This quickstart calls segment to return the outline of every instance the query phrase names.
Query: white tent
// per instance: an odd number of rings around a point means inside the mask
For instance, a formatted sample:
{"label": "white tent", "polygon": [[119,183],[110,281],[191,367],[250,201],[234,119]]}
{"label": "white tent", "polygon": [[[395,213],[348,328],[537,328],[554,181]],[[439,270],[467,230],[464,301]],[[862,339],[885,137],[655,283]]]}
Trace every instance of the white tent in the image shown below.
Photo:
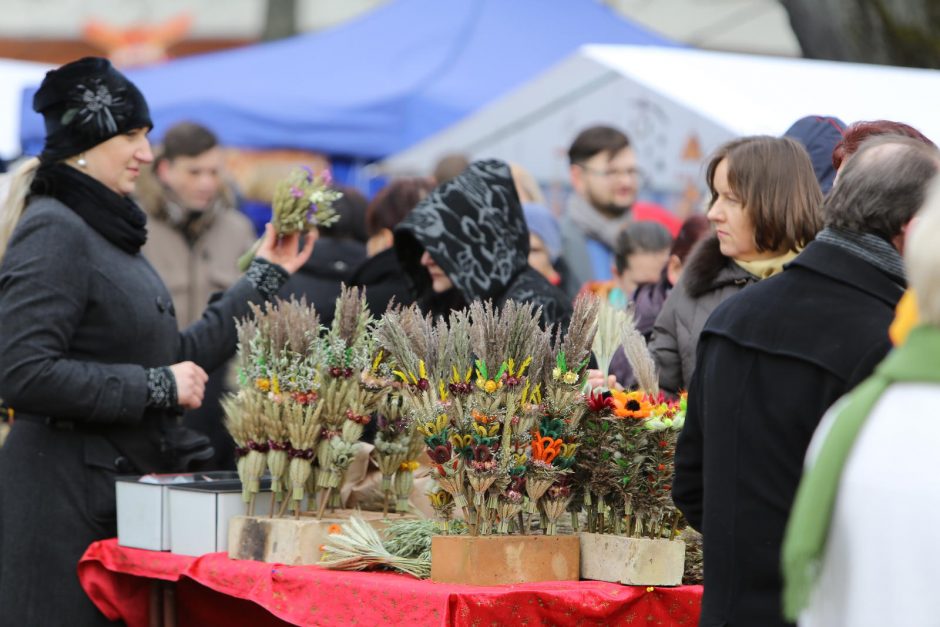
{"label": "white tent", "polygon": [[22,92],[25,87],[39,84],[51,66],[45,64],[6,59],[0,59],[0,158],[9,159],[20,155],[20,139],[19,135],[22,100]]}
{"label": "white tent", "polygon": [[848,122],[869,119],[892,119],[907,123],[940,142],[940,71],[711,52],[690,49],[625,46],[586,46],[547,72],[435,136],[380,163],[379,171],[388,174],[427,174],[441,155],[459,151],[473,158],[496,157],[522,164],[544,183],[567,181],[567,147],[580,129],[598,122],[624,127],[636,147],[641,167],[647,175],[647,190],[670,196],[701,184],[703,159],[719,144],[735,136],[755,134],[781,135],[795,120],[807,115],[834,115]]}

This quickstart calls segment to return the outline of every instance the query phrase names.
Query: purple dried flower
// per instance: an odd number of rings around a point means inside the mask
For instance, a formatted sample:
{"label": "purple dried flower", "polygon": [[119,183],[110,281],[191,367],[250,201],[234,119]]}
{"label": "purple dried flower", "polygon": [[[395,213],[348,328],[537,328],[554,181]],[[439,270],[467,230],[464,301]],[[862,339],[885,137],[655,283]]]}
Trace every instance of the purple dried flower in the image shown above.
{"label": "purple dried flower", "polygon": [[484,445],[476,445],[473,450],[473,457],[476,462],[484,463],[489,461],[493,459],[493,456],[488,446]]}
{"label": "purple dried flower", "polygon": [[306,218],[308,221],[312,219],[315,215],[317,213],[318,209],[317,205],[315,203],[311,203],[310,207],[307,212],[306,214]]}
{"label": "purple dried flower", "polygon": [[333,180],[331,172],[329,169],[324,169],[321,173],[321,178],[324,184],[328,186],[332,184]]}
{"label": "purple dried flower", "polygon": [[443,445],[439,445],[432,449],[428,449],[428,454],[432,461],[441,464],[445,463],[451,459],[452,453],[451,443],[446,443]]}
{"label": "purple dried flower", "polygon": [[291,186],[290,191],[291,196],[294,198],[299,198],[303,197],[304,193],[301,189],[295,186]]}
{"label": "purple dried flower", "polygon": [[306,174],[306,179],[308,182],[312,182],[314,178],[314,174],[311,168],[307,166],[301,166],[301,168]]}

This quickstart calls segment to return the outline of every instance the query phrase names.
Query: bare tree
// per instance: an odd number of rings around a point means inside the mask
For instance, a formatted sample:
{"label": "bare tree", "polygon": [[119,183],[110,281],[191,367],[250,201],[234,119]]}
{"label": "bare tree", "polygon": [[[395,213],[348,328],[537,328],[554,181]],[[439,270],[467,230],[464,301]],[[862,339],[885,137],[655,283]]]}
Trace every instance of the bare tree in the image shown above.
{"label": "bare tree", "polygon": [[779,0],[789,14],[791,24],[806,57],[813,58],[930,68],[940,68],[940,0]]}

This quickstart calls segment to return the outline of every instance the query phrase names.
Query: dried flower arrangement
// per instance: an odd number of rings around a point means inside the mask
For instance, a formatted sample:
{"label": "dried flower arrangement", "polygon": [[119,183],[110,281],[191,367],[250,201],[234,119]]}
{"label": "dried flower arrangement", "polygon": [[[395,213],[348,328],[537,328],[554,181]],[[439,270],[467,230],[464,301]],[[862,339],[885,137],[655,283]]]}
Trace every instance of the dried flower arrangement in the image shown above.
{"label": "dried flower arrangement", "polygon": [[477,301],[465,312],[454,312],[446,322],[422,316],[415,307],[387,313],[378,330],[379,342],[390,353],[404,403],[402,415],[423,437],[440,490],[430,493],[432,505],[445,522],[459,509],[474,536],[531,529],[530,515],[538,515],[542,530],[554,534],[557,519],[567,508],[573,492],[568,480],[578,446],[578,424],[584,412],[582,392],[590,345],[595,332],[596,301],[584,299],[577,304],[574,319],[564,340],[538,328],[539,313],[533,307],[510,302],[501,309]]}
{"label": "dried flower arrangement", "polygon": [[395,355],[390,364],[384,364],[384,371],[395,378],[396,391],[389,394],[379,413],[374,453],[381,472],[384,501],[383,510],[388,512],[393,494],[397,499],[395,509],[400,512],[409,510],[408,501],[413,484],[414,473],[420,465],[417,459],[423,447],[423,441],[411,408],[418,406],[429,412],[437,400],[439,391],[431,388],[429,372],[439,372],[438,357],[445,352],[448,335],[445,323],[435,323],[431,317],[422,315],[416,306],[403,309],[397,308],[388,310],[376,327],[376,340],[382,355]]}
{"label": "dried flower arrangement", "polygon": [[[306,233],[315,228],[328,227],[339,221],[339,216],[333,209],[333,205],[343,194],[331,188],[332,178],[329,169],[316,174],[308,167],[299,167],[291,171],[286,179],[277,184],[272,202],[272,224],[278,236],[299,233]],[[245,271],[253,259],[261,243],[260,238],[248,252],[239,259],[238,266],[241,271]]]}
{"label": "dried flower arrangement", "polygon": [[592,352],[597,363],[597,367],[603,375],[604,381],[607,381],[611,362],[617,350],[622,345],[622,329],[628,325],[627,312],[613,306],[606,300],[601,300],[597,315],[597,331],[592,344]]}
{"label": "dried flower arrangement", "polygon": [[341,507],[339,491],[345,473],[354,456],[365,426],[371,419],[371,414],[382,402],[387,391],[381,380],[374,376],[382,357],[372,358],[376,354],[373,337],[374,321],[369,311],[364,291],[344,286],[337,301],[334,320],[330,331],[323,339],[323,360],[320,373],[320,402],[324,407],[322,414],[323,426],[317,450],[318,469],[315,484],[323,492],[318,510],[321,516],[329,502],[334,507]]}
{"label": "dried flower arrangement", "polygon": [[338,300],[332,328],[324,334],[315,311],[303,301],[276,301],[263,307],[253,307],[253,316],[238,322],[240,392],[223,400],[226,423],[238,446],[238,468],[251,514],[261,475],[267,467],[272,479],[272,498],[282,503],[279,511],[282,515],[289,505],[298,517],[306,499],[321,489],[318,512],[321,516],[332,496],[334,507],[339,501],[338,488],[358,446],[358,442],[374,408],[383,401],[386,392],[381,379],[369,375],[379,362],[373,363],[372,321],[362,292],[344,287]]}
{"label": "dried flower arrangement", "polygon": [[[588,399],[589,414],[584,423],[585,452],[579,459],[578,473],[583,487],[588,531],[600,533],[609,532],[650,538],[674,537],[679,518],[671,500],[670,485],[674,470],[675,443],[684,421],[686,407],[684,394],[679,400],[666,400],[659,391],[656,369],[642,336],[636,329],[632,316],[627,314],[620,339],[611,339],[611,343],[621,343],[639,384],[637,391],[612,390],[605,395],[599,390],[592,391]],[[595,340],[595,355],[599,348]]]}
{"label": "dried flower arrangement", "polygon": [[387,548],[378,532],[374,528],[357,516],[352,516],[348,522],[342,524],[337,532],[330,534],[323,546],[323,556],[318,565],[329,569],[351,571],[381,567],[400,571],[418,578],[427,578],[430,574],[430,560],[419,557],[408,557],[394,554]]}
{"label": "dried flower arrangement", "polygon": [[252,306],[252,315],[238,322],[238,359],[240,391],[222,400],[227,425],[237,444],[238,468],[251,514],[259,480],[266,467],[271,474],[273,499],[282,503],[282,512],[291,502],[297,514],[306,495],[306,479],[310,475],[323,404],[318,403],[318,364],[321,360],[319,341],[320,324],[316,312],[303,301],[277,300],[262,307]]}
{"label": "dried flower arrangement", "polygon": [[[326,540],[320,566],[335,570],[361,570],[376,568],[395,570],[424,579],[431,574],[431,538],[441,531],[433,521],[418,519],[404,519],[390,522],[383,530],[377,531],[356,516],[352,516],[349,522],[341,524],[335,533],[331,533]],[[466,533],[466,527],[457,520],[448,525],[446,532],[455,535]]]}

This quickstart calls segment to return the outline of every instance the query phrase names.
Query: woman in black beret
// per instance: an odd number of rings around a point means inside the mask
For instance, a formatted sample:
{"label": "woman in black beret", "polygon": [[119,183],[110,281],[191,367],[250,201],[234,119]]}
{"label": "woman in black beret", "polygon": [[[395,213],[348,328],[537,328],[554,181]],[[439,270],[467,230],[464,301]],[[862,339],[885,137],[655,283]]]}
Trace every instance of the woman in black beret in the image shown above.
{"label": "woman in black beret", "polygon": [[142,93],[103,58],[85,58],[49,72],[34,97],[33,108],[45,117],[46,137],[41,156],[25,164],[15,176],[0,222],[0,396],[15,411],[15,421],[0,456],[0,625],[92,625],[109,623],[82,591],[75,571],[80,557],[91,542],[116,535],[115,481],[116,475],[185,471],[212,453],[207,440],[179,426],[181,410],[200,406],[207,374],[231,357],[236,345],[235,318],[249,314],[249,304],[267,301],[309,256],[315,239],[310,237],[301,251],[297,236],[277,238],[270,224],[258,256],[240,281],[212,301],[200,321],[178,333],[170,293],[139,250],[146,240],[146,216],[131,198],[140,169],[153,159],[147,135],[153,125]]}

